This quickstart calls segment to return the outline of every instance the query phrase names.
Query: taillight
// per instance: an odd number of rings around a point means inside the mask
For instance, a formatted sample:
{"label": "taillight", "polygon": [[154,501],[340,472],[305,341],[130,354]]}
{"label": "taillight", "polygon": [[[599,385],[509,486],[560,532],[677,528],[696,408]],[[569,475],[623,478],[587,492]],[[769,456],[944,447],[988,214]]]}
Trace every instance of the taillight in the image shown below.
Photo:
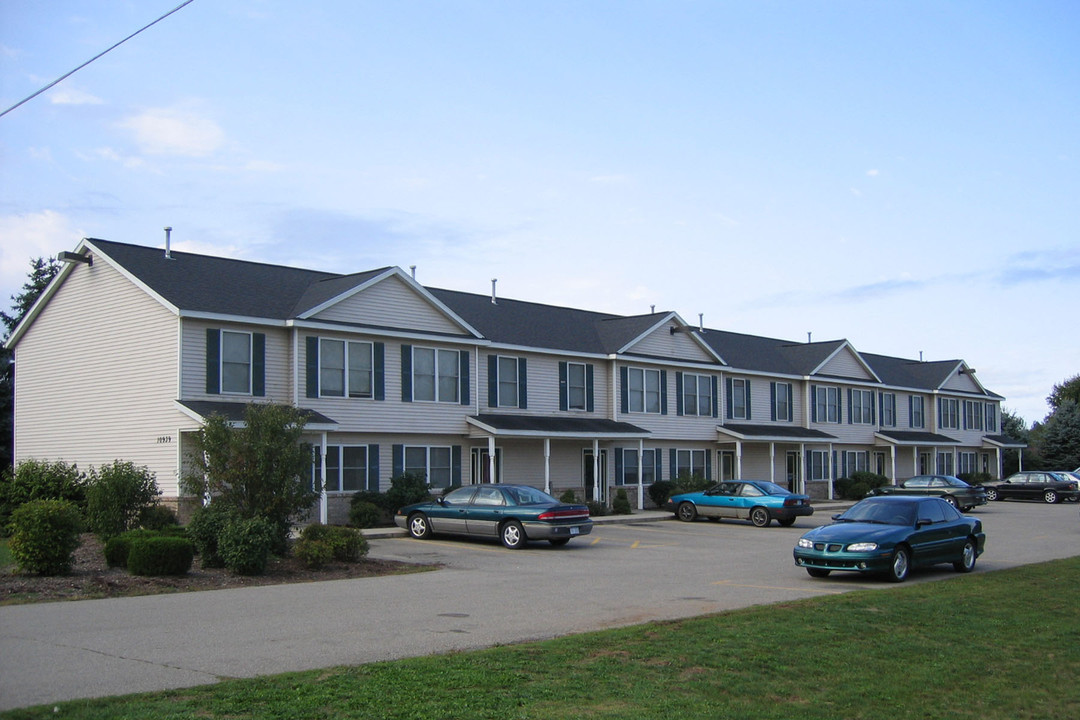
{"label": "taillight", "polygon": [[589,513],[588,509],[582,510],[573,509],[575,510],[553,510],[547,511],[539,515],[537,519],[542,520],[566,519],[573,518],[589,518]]}
{"label": "taillight", "polygon": [[783,504],[786,507],[790,507],[797,506],[801,505],[802,501],[796,498],[786,498]]}

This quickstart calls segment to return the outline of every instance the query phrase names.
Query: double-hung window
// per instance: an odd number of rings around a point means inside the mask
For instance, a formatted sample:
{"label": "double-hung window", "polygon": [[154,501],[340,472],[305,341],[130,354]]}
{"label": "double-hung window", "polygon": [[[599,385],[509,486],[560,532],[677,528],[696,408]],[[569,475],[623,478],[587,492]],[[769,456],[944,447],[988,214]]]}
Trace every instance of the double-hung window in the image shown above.
{"label": "double-hung window", "polygon": [[829,479],[830,475],[829,451],[813,450],[810,453],[810,480],[824,480]]}
{"label": "double-hung window", "polygon": [[989,432],[998,432],[997,410],[997,406],[989,403],[985,405],[985,429]]}
{"label": "double-hung window", "polygon": [[[368,489],[369,473],[369,448],[365,445],[358,446],[327,446],[326,461],[326,491],[330,493],[343,492],[353,492]],[[376,483],[378,478],[372,478]]]}
{"label": "double-hung window", "polygon": [[727,412],[728,419],[743,420],[747,420],[751,418],[750,393],[750,381],[745,379],[733,378],[728,378],[728,394],[729,392]]}
{"label": "double-hung window", "polygon": [[[622,485],[634,485],[638,483],[638,450],[626,448],[621,450],[621,473],[617,473],[616,483]],[[652,449],[643,449],[641,456],[642,484],[647,485],[651,484],[657,480],[657,461],[659,451]]]}
{"label": "double-hung window", "polygon": [[850,398],[849,422],[855,424],[872,424],[874,421],[874,414],[873,410],[874,400],[874,392],[869,390],[850,389]]}
{"label": "double-hung window", "polygon": [[925,428],[925,421],[924,398],[921,396],[910,396],[910,426],[914,428]]}
{"label": "double-hung window", "polygon": [[221,334],[221,393],[251,394],[252,342],[252,333],[223,330]]}
{"label": "double-hung window", "polygon": [[331,397],[369,398],[373,397],[373,343],[349,341],[321,338],[319,349],[319,372],[320,396]]}
{"label": "double-hung window", "polygon": [[567,406],[569,410],[587,410],[588,400],[587,373],[587,366],[583,363],[568,362],[566,366],[567,376]]}
{"label": "double-hung window", "polygon": [[970,430],[983,430],[983,405],[980,401],[964,401],[964,428]]}
{"label": "double-hung window", "polygon": [[977,456],[975,452],[959,452],[958,457],[959,465],[958,469],[959,473],[973,473],[977,472]]}
{"label": "double-hung window", "polygon": [[628,390],[629,412],[648,413],[661,413],[660,371],[654,369],[628,368]]}
{"label": "double-hung window", "polygon": [[449,487],[452,483],[452,448],[435,446],[404,446],[404,472],[425,477],[429,485],[436,487]]}
{"label": "double-hung window", "polygon": [[880,397],[880,423],[882,427],[896,427],[896,395],[893,393],[882,393]]}
{"label": "double-hung window", "polygon": [[460,351],[420,347],[412,347],[412,400],[417,401],[426,401],[452,403],[459,403],[460,371]]}
{"label": "double-hung window", "polygon": [[793,420],[793,391],[791,383],[771,382],[772,417],[773,421],[790,422]]}
{"label": "double-hung window", "polygon": [[488,355],[488,406],[495,408],[506,407],[523,409],[527,407],[527,378],[526,359],[510,356]]}
{"label": "double-hung window", "polygon": [[813,421],[819,423],[840,423],[840,397],[839,388],[828,386],[812,386],[812,401]]}
{"label": "double-hung window", "polygon": [[959,429],[959,400],[954,398],[939,398],[939,424],[942,429]]}
{"label": "double-hung window", "polygon": [[712,376],[687,373],[680,373],[682,415],[709,417],[713,416],[714,399],[713,394],[713,380]]}
{"label": "double-hung window", "polygon": [[685,450],[677,449],[672,452],[673,465],[671,469],[671,476],[672,480],[689,476],[696,476],[707,479],[711,479],[711,470],[708,465],[710,453],[706,450]]}

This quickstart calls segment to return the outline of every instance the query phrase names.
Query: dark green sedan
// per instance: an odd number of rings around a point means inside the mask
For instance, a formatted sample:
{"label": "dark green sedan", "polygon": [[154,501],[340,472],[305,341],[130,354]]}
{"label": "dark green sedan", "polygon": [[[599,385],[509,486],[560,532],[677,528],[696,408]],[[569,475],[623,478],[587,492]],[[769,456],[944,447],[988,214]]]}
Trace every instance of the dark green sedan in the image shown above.
{"label": "dark green sedan", "polygon": [[888,485],[876,488],[870,491],[869,495],[920,495],[937,496],[964,512],[968,511],[977,506],[987,504],[987,490],[981,486],[973,486],[958,478],[948,475],[920,475],[908,479],[897,485]]}
{"label": "dark green sedan", "polygon": [[542,491],[526,485],[484,484],[459,488],[440,498],[403,507],[397,511],[394,519],[397,526],[406,529],[413,538],[426,539],[435,534],[450,534],[500,539],[504,546],[511,549],[521,548],[530,540],[546,540],[554,546],[565,545],[570,539],[591,533],[592,525],[588,506],[563,503]]}

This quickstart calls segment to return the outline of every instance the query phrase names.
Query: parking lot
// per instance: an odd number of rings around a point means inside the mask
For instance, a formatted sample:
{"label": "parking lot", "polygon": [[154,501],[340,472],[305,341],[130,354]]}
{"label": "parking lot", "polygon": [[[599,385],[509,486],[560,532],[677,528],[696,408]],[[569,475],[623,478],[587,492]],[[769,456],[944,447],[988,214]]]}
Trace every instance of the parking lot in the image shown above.
{"label": "parking lot", "polygon": [[[59,700],[213,683],[224,677],[244,677],[490,646],[655,620],[679,618],[757,604],[821,596],[865,588],[885,592],[897,586],[869,578],[841,574],[814,580],[792,563],[791,550],[798,537],[811,527],[828,522],[830,511],[821,511],[791,528],[758,528],[737,521],[683,523],[671,520],[639,524],[598,524],[592,534],[559,549],[542,542],[513,552],[496,543],[438,538],[426,542],[403,537],[372,540],[372,557],[442,564],[442,570],[410,575],[157,596],[0,607],[0,709]],[[973,514],[983,520],[988,539],[975,573],[1080,554],[1080,520],[1077,503],[1054,505],[1007,501],[978,508]],[[914,572],[908,582],[925,582],[958,577],[949,566]]]}

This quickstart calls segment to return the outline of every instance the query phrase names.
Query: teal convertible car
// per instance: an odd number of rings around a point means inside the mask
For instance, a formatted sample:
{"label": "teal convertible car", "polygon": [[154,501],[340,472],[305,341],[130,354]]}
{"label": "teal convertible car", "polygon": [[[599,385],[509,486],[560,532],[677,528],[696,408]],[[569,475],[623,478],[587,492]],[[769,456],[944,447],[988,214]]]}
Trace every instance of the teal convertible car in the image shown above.
{"label": "teal convertible car", "polygon": [[959,572],[971,572],[985,545],[985,534],[980,520],[962,515],[955,507],[938,497],[896,496],[881,496],[864,499],[833,519],[834,523],[813,529],[800,538],[793,551],[796,566],[805,568],[812,577],[825,577],[834,571],[882,574],[895,583],[903,581],[913,567],[949,563]]}
{"label": "teal convertible car", "polygon": [[458,488],[437,499],[405,506],[397,511],[394,519],[397,526],[407,529],[411,536],[418,539],[425,539],[440,533],[496,538],[506,547],[512,549],[522,548],[529,540],[546,540],[556,546],[565,545],[572,538],[589,534],[593,527],[587,505],[563,503],[539,489],[523,485],[484,484]]}

